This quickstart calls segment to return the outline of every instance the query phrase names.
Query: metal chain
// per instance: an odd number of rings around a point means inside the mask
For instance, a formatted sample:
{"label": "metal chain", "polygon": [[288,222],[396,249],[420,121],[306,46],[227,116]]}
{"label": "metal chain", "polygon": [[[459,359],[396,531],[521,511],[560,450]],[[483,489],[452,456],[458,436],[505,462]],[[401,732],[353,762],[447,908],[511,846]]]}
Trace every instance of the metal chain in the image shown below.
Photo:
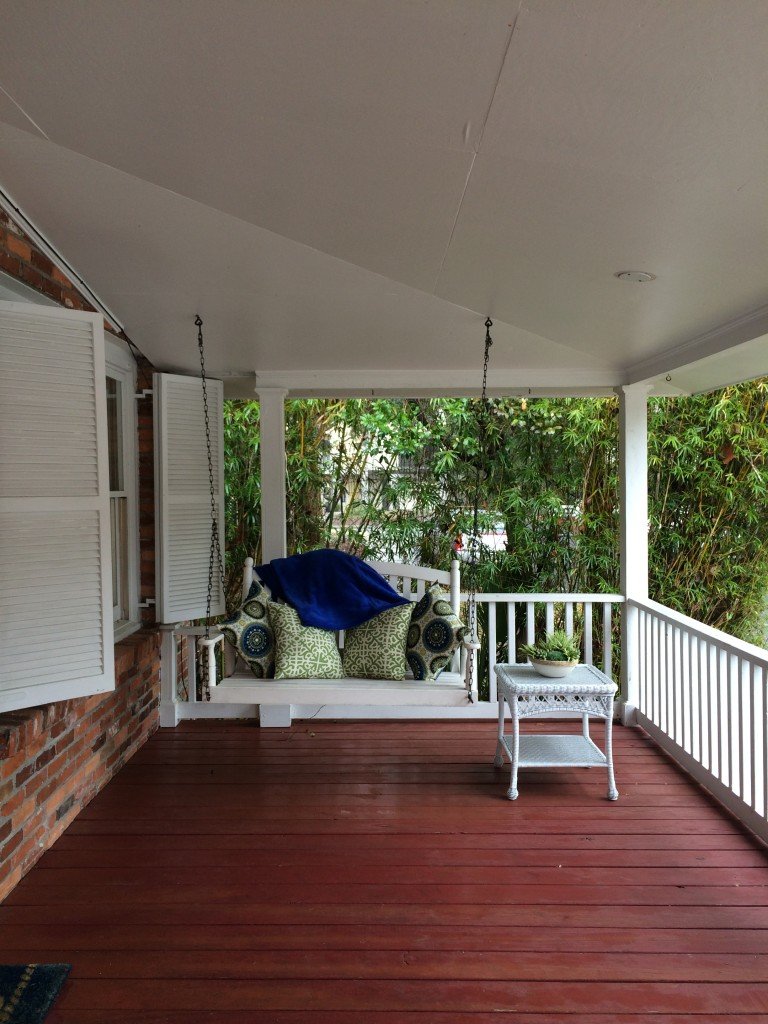
{"label": "metal chain", "polygon": [[[214,478],[212,448],[204,348],[203,329],[203,319],[197,314],[194,322],[198,329],[198,343],[203,404],[209,484],[211,528],[206,607],[205,638],[209,640],[214,571],[214,565],[218,564],[218,573],[222,596],[225,592],[224,579],[224,572],[219,535],[219,527],[216,502],[216,490]],[[203,696],[206,701],[210,700],[209,682],[206,669],[203,679]]]}
{"label": "metal chain", "polygon": [[[481,408],[478,426],[478,450],[475,471],[475,483],[473,507],[473,521],[470,545],[468,600],[468,623],[471,642],[479,642],[477,627],[477,604],[476,600],[477,586],[479,535],[479,509],[482,478],[482,469],[486,448],[486,435],[490,403],[487,394],[487,381],[490,349],[493,343],[490,333],[493,322],[488,316],[485,322],[486,331],[481,396]],[[473,678],[476,651],[473,646],[468,650],[467,663],[467,673],[469,697],[472,701],[471,682]]]}

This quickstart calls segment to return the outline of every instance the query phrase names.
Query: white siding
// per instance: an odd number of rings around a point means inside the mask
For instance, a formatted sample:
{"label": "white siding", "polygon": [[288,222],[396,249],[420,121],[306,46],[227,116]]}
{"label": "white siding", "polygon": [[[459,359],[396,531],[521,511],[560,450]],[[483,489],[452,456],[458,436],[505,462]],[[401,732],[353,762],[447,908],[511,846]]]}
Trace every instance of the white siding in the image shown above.
{"label": "white siding", "polygon": [[0,712],[114,689],[114,670],[109,543],[109,499],[106,448],[106,419],[103,327],[99,315],[0,302]]}
{"label": "white siding", "polygon": [[[211,536],[211,509],[201,381],[197,378],[157,373],[154,378],[155,438],[156,450],[157,614],[159,621],[168,623],[200,618],[205,616]],[[224,551],[223,511],[224,507],[223,440],[223,384],[210,379],[207,386],[215,492],[215,505],[222,556]],[[225,612],[217,565],[214,574],[211,615]]]}

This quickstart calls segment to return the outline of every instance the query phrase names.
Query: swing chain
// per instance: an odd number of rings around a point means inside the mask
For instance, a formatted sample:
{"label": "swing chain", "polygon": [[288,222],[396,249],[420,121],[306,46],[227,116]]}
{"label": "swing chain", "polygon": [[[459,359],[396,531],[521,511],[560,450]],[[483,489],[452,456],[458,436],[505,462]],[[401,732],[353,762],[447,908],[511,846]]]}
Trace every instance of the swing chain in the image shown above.
{"label": "swing chain", "polygon": [[[212,597],[214,578],[214,565],[217,564],[222,596],[225,591],[224,571],[220,543],[213,464],[211,429],[210,424],[203,333],[203,321],[198,313],[194,322],[198,329],[197,337],[200,361],[202,393],[209,483],[211,528],[206,605],[205,640],[209,640]],[[210,691],[207,666],[203,675],[203,699],[210,701]]]}
{"label": "swing chain", "polygon": [[490,349],[493,343],[490,332],[493,322],[488,316],[484,325],[486,329],[478,438],[479,443],[475,471],[475,479],[472,534],[470,544],[468,603],[468,620],[470,645],[467,658],[468,699],[473,700],[471,686],[474,673],[476,650],[474,645],[478,643],[477,586],[479,535],[479,510],[482,475],[482,466],[485,460],[486,442],[486,435],[490,405],[487,393],[487,381]]}

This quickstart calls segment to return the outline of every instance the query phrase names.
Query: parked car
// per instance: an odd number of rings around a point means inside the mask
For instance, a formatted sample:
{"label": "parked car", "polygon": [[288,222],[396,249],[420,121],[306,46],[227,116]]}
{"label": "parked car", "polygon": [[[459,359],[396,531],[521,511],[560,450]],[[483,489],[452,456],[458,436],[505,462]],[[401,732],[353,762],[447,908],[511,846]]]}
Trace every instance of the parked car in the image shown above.
{"label": "parked car", "polygon": [[[481,532],[478,536],[480,544],[480,555],[484,551],[504,551],[507,547],[507,536],[505,524],[501,522],[495,524],[492,529]],[[469,562],[470,556],[470,545],[471,535],[464,533],[460,533],[454,542],[453,549],[459,559]]]}

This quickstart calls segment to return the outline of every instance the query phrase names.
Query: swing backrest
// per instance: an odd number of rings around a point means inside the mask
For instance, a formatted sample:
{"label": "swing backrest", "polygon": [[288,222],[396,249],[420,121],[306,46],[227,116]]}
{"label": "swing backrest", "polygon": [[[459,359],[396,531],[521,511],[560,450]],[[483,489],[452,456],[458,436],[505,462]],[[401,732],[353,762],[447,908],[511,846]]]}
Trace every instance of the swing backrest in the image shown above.
{"label": "swing backrest", "polygon": [[[451,608],[458,617],[461,612],[461,595],[460,562],[456,559],[452,559],[450,571],[402,563],[368,560],[368,564],[387,580],[396,591],[415,601],[421,598],[429,585],[437,583],[449,591]],[[254,578],[254,558],[247,558],[243,569],[243,600],[247,596]],[[453,671],[458,671],[460,657],[458,651],[451,667]]]}

